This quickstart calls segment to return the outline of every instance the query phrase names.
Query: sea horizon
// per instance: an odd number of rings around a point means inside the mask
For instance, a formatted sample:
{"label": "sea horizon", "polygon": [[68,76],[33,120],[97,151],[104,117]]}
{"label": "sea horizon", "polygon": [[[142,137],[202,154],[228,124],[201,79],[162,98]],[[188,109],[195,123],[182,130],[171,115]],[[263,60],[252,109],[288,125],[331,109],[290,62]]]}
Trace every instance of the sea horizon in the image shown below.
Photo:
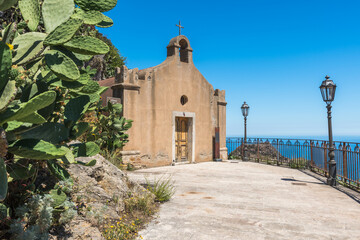
{"label": "sea horizon", "polygon": [[[307,140],[305,139],[318,140],[328,140],[328,136],[322,135],[313,135],[309,136],[301,135],[290,135],[274,136],[270,135],[268,136],[248,136],[248,138],[255,138],[272,139],[276,138],[287,139],[302,139]],[[348,142],[356,143],[360,143],[360,136],[338,135],[337,136],[333,136],[333,140],[335,141]],[[234,135],[229,135],[225,136],[228,138],[230,137],[241,138],[244,136]]]}

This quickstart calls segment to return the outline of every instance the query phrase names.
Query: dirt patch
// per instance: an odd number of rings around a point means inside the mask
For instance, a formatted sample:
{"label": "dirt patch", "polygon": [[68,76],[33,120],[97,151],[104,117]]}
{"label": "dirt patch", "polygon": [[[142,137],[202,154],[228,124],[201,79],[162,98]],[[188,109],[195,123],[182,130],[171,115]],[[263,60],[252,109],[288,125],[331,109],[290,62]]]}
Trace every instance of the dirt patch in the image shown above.
{"label": "dirt patch", "polygon": [[206,196],[206,197],[201,198],[203,199],[214,199],[214,197],[213,197]]}
{"label": "dirt patch", "polygon": [[293,182],[290,184],[295,185],[303,185],[303,186],[308,184],[305,183]]}
{"label": "dirt patch", "polygon": [[201,192],[189,191],[191,192],[187,192],[184,194],[203,194],[205,193]]}

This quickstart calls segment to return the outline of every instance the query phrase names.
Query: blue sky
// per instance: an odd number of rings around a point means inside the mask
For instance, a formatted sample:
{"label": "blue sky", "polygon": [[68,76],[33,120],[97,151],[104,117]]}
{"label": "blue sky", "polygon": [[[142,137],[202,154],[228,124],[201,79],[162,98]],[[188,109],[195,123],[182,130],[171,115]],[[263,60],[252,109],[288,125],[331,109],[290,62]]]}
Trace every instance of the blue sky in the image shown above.
{"label": "blue sky", "polygon": [[175,26],[180,19],[185,28],[182,33],[187,36],[193,49],[194,64],[214,87],[226,90],[227,108],[227,136],[243,136],[243,119],[240,109],[241,105],[245,100],[250,106],[248,121],[248,136],[327,136],[327,123],[325,103],[321,99],[319,86],[327,73],[338,87],[333,107],[333,130],[335,136],[360,136],[360,0],[339,1],[331,0],[275,1],[257,0],[237,1],[233,0],[213,1],[194,0],[172,1],[133,1],[118,1],[117,7],[106,14],[116,22],[112,28],[99,30],[112,40],[114,44],[127,59],[128,67],[141,69],[157,65],[166,58],[166,47],[170,39],[178,34],[178,30]]}

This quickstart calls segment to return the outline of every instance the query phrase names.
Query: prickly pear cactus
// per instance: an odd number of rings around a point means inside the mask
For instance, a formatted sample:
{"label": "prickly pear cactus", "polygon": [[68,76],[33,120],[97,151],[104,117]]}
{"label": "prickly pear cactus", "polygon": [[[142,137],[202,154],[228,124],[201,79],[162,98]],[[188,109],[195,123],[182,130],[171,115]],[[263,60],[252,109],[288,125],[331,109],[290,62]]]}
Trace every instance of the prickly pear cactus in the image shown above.
{"label": "prickly pear cactus", "polygon": [[[80,122],[86,113],[93,112],[100,99],[100,94],[107,89],[92,80],[93,72],[83,66],[83,62],[98,54],[106,54],[109,50],[108,45],[99,39],[87,36],[82,31],[95,26],[108,27],[113,25],[113,21],[102,13],[111,9],[116,5],[117,0],[79,0],[79,5],[75,6],[74,0],[19,0],[20,20],[16,20],[3,28],[1,32],[0,51],[0,202],[15,191],[8,190],[8,181],[15,184],[9,184],[10,188],[26,182],[32,182],[39,179],[37,175],[39,169],[48,168],[53,175],[62,180],[69,179],[70,175],[66,170],[67,164],[82,164],[86,166],[95,166],[96,160],[85,163],[78,161],[74,157],[85,156],[92,156],[100,152],[100,146],[91,140],[86,143],[69,146],[69,142],[78,138],[90,129],[90,123]],[[17,0],[0,0],[0,12],[12,7],[17,8]],[[66,198],[66,194],[59,192],[51,191],[50,193],[57,202],[53,207],[61,205]],[[34,194],[35,188],[24,188],[19,198],[28,199],[28,194]],[[15,209],[20,206],[6,200],[4,209]]]}
{"label": "prickly pear cactus", "polygon": [[67,128],[62,124],[60,123],[48,122],[36,127],[31,129],[27,131],[20,133],[18,136],[19,139],[37,139],[46,141],[55,144],[59,144],[69,138],[69,129]]}
{"label": "prickly pear cactus", "polygon": [[6,135],[4,129],[0,128],[0,158],[3,157],[5,157],[7,153],[8,144],[7,142]]}
{"label": "prickly pear cactus", "polygon": [[95,10],[85,11],[79,8],[77,8],[74,15],[71,17],[77,19],[81,19],[83,20],[85,24],[94,25],[95,25],[103,21],[106,16],[100,12]]}
{"label": "prickly pear cactus", "polygon": [[48,106],[49,105],[53,103],[56,97],[56,93],[53,91],[48,91],[34,97],[27,102],[19,104],[19,105],[13,108],[7,108],[4,112],[0,114],[0,125],[1,125],[6,122],[16,120],[25,122],[25,118],[29,116],[37,118],[33,115],[36,111],[37,111]]}
{"label": "prickly pear cactus", "polygon": [[67,197],[67,195],[65,193],[60,190],[56,189],[50,191],[50,195],[51,195],[54,201],[52,204],[52,207],[56,207],[59,206],[66,201]]}
{"label": "prickly pear cactus", "polygon": [[55,50],[51,50],[45,53],[45,60],[47,65],[55,74],[55,75],[64,80],[68,81],[72,81],[76,80],[80,77],[80,73],[77,66],[76,65],[70,58],[63,53],[59,51]]}
{"label": "prickly pear cactus", "polygon": [[9,72],[11,68],[11,58],[12,60],[10,49],[6,44],[0,41],[0,91],[5,87],[8,81],[9,77]]}
{"label": "prickly pear cactus", "polygon": [[17,3],[18,0],[0,0],[0,11],[4,11],[10,8]]}
{"label": "prickly pear cactus", "polygon": [[63,24],[62,24],[49,34],[44,41],[44,45],[59,45],[68,41],[73,37],[83,23],[83,19],[75,19],[71,18]]}
{"label": "prickly pear cactus", "polygon": [[75,3],[81,8],[85,10],[97,10],[103,12],[109,11],[115,7],[117,3],[117,0],[75,0]]}
{"label": "prickly pear cactus", "polygon": [[77,122],[83,115],[87,110],[89,106],[90,102],[90,100],[89,96],[85,95],[83,95],[72,99],[66,104],[64,113],[65,117],[65,120],[68,121]]}
{"label": "prickly pear cactus", "polygon": [[82,93],[93,93],[97,92],[100,88],[99,84],[97,82],[93,81],[89,81],[81,90]]}
{"label": "prickly pear cactus", "polygon": [[60,158],[65,155],[67,151],[63,148],[54,145],[48,142],[42,140],[34,139],[25,139],[21,140],[18,140],[13,143],[9,145],[8,150],[9,152],[21,157],[30,159],[47,160],[55,159]]}
{"label": "prickly pear cactus", "polygon": [[9,81],[5,87],[1,93],[0,91],[0,112],[4,110],[11,102],[14,99],[17,92],[16,84],[15,81]]}
{"label": "prickly pear cactus", "polygon": [[[68,172],[62,167],[58,164],[56,160],[48,160],[47,163],[48,167],[53,174],[59,179],[61,180],[65,180],[69,178],[70,176]],[[61,204],[60,202],[59,206]],[[62,196],[64,196],[63,194]],[[66,198],[66,195],[65,196]]]}
{"label": "prickly pear cactus", "polygon": [[8,166],[8,173],[10,177],[14,180],[24,180],[33,177],[36,172],[36,166],[32,165],[34,164],[29,164],[29,160],[25,159],[21,159],[14,163],[10,163]]}
{"label": "prickly pear cactus", "polygon": [[65,47],[70,50],[77,53],[91,55],[95,55],[106,54],[109,50],[109,48],[107,44],[100,40],[96,38],[87,36],[79,36],[65,43],[64,46]]}
{"label": "prickly pear cactus", "polygon": [[42,7],[42,12],[45,28],[47,33],[50,33],[59,26],[63,23],[68,20],[73,13],[75,8],[73,0],[44,0]]}
{"label": "prickly pear cactus", "polygon": [[23,16],[25,21],[26,21],[28,26],[31,31],[35,31],[37,28],[39,24],[40,18],[40,8],[39,1],[37,0],[19,0],[19,7]]}
{"label": "prickly pear cactus", "polygon": [[76,158],[77,157],[90,157],[96,155],[100,150],[99,146],[96,143],[92,142],[86,142],[88,143],[75,144],[71,145],[73,148],[73,152]]}
{"label": "prickly pear cactus", "polygon": [[43,42],[47,35],[45,33],[31,32],[30,33],[22,34],[15,38],[13,43],[14,47],[14,56],[12,60],[13,64],[17,64],[19,65],[24,63],[30,60],[36,56],[42,50],[43,46]]}
{"label": "prickly pear cactus", "polygon": [[102,21],[96,24],[97,27],[106,28],[113,26],[113,20],[107,16],[104,15],[104,17]]}
{"label": "prickly pear cactus", "polygon": [[5,163],[3,158],[0,157],[0,201],[2,201],[6,198],[7,192],[8,187],[7,174]]}

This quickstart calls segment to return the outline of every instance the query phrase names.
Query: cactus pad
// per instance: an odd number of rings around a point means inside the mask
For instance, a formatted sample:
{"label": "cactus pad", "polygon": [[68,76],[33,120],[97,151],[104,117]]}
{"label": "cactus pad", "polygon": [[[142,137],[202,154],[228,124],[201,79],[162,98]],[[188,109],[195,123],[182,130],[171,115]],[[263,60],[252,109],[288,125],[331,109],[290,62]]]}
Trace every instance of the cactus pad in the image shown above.
{"label": "cactus pad", "polygon": [[15,81],[9,81],[3,90],[4,91],[0,91],[0,112],[5,109],[10,102],[14,99],[17,92],[16,86],[15,85]]}
{"label": "cactus pad", "polygon": [[90,161],[86,163],[81,161],[77,161],[76,163],[81,165],[91,167],[91,166],[95,166],[97,161],[95,160],[97,159],[92,159],[94,160],[90,160]]}
{"label": "cactus pad", "polygon": [[7,175],[6,167],[3,159],[0,156],[0,201],[2,201],[6,198],[8,186]]}
{"label": "cactus pad", "polygon": [[89,80],[87,83],[81,90],[82,93],[93,93],[97,92],[100,88],[100,85],[96,82],[92,80]]}
{"label": "cactus pad", "polygon": [[14,23],[11,23],[7,26],[1,31],[2,41],[2,42],[7,43],[13,42],[12,41],[12,40],[17,32],[16,31],[16,23],[12,22]]}
{"label": "cactus pad", "polygon": [[14,5],[15,5],[18,0],[0,0],[0,11],[4,11],[10,8]]}
{"label": "cactus pad", "polygon": [[47,122],[35,128],[30,129],[30,130],[20,134],[18,139],[26,139],[28,138],[39,139],[55,144],[57,144],[68,139],[69,135],[69,129],[67,129],[62,123]]}
{"label": "cactus pad", "polygon": [[[66,201],[67,197],[67,195],[65,193],[58,189],[55,189],[51,190],[49,194],[50,194],[54,201],[51,205],[53,207],[57,207],[59,206]],[[48,164],[49,166],[49,163]],[[51,171],[51,168],[50,169]]]}
{"label": "cactus pad", "polygon": [[88,143],[74,144],[70,146],[73,147],[73,152],[75,157],[90,157],[95,155],[99,153],[100,151],[100,147],[94,142],[86,142]]}
{"label": "cactus pad", "polygon": [[105,17],[105,15],[98,11],[93,10],[87,11],[85,11],[79,8],[78,7],[75,11],[75,14],[71,17],[77,19],[81,19],[83,20],[85,24],[91,25],[95,25],[101,22],[102,22]]}
{"label": "cactus pad", "polygon": [[86,122],[80,122],[76,124],[73,128],[71,133],[72,135],[75,139],[79,137],[83,134],[90,128],[90,124]]}
{"label": "cactus pad", "polygon": [[11,55],[10,48],[4,43],[0,41],[0,91],[5,87],[8,81],[9,77],[9,72],[11,68]]}
{"label": "cactus pad", "polygon": [[21,139],[23,140],[18,140],[13,143],[9,145],[8,151],[18,156],[25,158],[37,160],[47,160],[60,158],[66,154],[66,150],[60,147],[58,147],[48,142],[42,140],[34,139]]}
{"label": "cactus pad", "polygon": [[106,28],[113,26],[113,20],[109,17],[104,15],[103,20],[97,24],[96,25],[97,27]]}
{"label": "cactus pad", "polygon": [[12,178],[15,180],[22,180],[27,179],[33,176],[36,172],[36,167],[28,162],[28,160],[24,159],[20,159],[15,163],[9,164],[8,167],[8,172],[11,178]]}
{"label": "cactus pad", "polygon": [[33,58],[42,50],[43,46],[43,41],[46,37],[47,35],[43,33],[34,32],[30,32],[22,35],[20,35],[14,39],[13,43],[15,52],[15,54],[12,60],[13,64],[17,64],[19,65],[24,63]]}
{"label": "cactus pad", "polygon": [[0,221],[8,217],[9,217],[10,213],[9,215],[10,211],[9,213],[9,208],[7,208],[7,206],[3,204],[0,204]]}
{"label": "cactus pad", "polygon": [[75,3],[79,6],[84,10],[97,10],[103,12],[109,11],[115,7],[117,3],[117,0],[75,0]]}
{"label": "cactus pad", "polygon": [[77,59],[79,59],[81,61],[88,61],[94,56],[90,55],[86,55],[73,52],[73,53]]}
{"label": "cactus pad", "polygon": [[45,28],[47,33],[50,33],[59,26],[70,18],[74,11],[75,6],[73,0],[44,0],[44,2],[42,6],[42,12]]}
{"label": "cactus pad", "polygon": [[[53,175],[55,175],[58,179],[62,180],[66,180],[66,179],[70,178],[70,174],[62,167],[58,164],[56,160],[54,159],[55,160],[51,160],[47,161],[48,168],[49,168]],[[63,192],[62,197],[62,199],[66,198],[66,196]],[[61,203],[57,203],[56,206],[60,205],[62,202]],[[54,190],[57,191],[58,191],[59,194],[59,190]],[[55,198],[54,200],[56,201]]]}
{"label": "cactus pad", "polygon": [[0,158],[3,157],[5,157],[7,154],[8,143],[6,138],[6,134],[4,129],[0,127]]}
{"label": "cactus pad", "polygon": [[57,76],[62,80],[73,81],[79,78],[80,77],[80,73],[77,66],[74,62],[73,60],[72,60],[64,54],[62,52],[54,50],[49,50],[45,55],[45,60],[47,65],[55,74]]}
{"label": "cactus pad", "polygon": [[40,124],[47,122],[47,120],[39,114],[35,112],[35,113],[30,114],[25,117],[17,119],[17,120],[25,123]]}
{"label": "cactus pad", "polygon": [[36,111],[48,106],[49,105],[53,103],[56,97],[56,93],[53,91],[48,91],[43,93],[42,93],[34,97],[27,102],[19,104],[14,108],[8,108],[1,114],[0,115],[0,125],[4,123],[5,122],[9,121],[22,119],[30,115],[35,113]]}
{"label": "cactus pad", "polygon": [[28,26],[31,31],[36,31],[37,28],[40,20],[40,8],[39,1],[37,0],[19,0],[19,7],[23,16],[25,21],[26,21]]}
{"label": "cactus pad", "polygon": [[83,22],[81,19],[76,19],[70,18],[69,20],[59,26],[53,31],[48,35],[44,41],[44,45],[58,45],[66,42],[70,40],[81,26]]}
{"label": "cactus pad", "polygon": [[90,100],[89,96],[85,95],[84,95],[71,99],[70,100],[66,105],[64,114],[67,121],[70,121],[77,122],[87,110],[89,106],[90,102]]}
{"label": "cactus pad", "polygon": [[82,54],[93,55],[106,54],[109,50],[109,49],[108,45],[104,42],[96,38],[87,36],[79,36],[81,37],[74,38],[71,40],[65,43],[64,46],[68,49],[74,52]]}

